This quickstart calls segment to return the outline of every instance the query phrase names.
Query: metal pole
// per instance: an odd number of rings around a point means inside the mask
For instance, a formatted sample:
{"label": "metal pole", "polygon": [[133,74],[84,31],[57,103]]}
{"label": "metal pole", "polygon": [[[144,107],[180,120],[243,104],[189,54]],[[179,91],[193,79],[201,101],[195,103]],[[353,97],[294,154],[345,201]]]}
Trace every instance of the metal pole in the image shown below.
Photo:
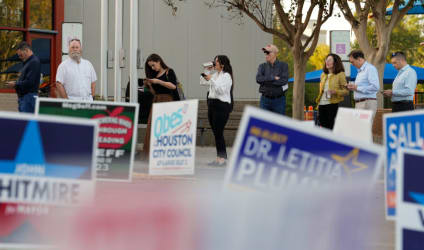
{"label": "metal pole", "polygon": [[100,77],[101,81],[100,88],[100,96],[107,100],[108,98],[107,90],[108,88],[107,64],[108,36],[108,0],[102,0],[101,3],[101,39],[100,43],[101,57],[101,68]]}
{"label": "metal pole", "polygon": [[122,48],[122,12],[123,0],[115,0],[115,35],[114,39],[115,43],[114,50],[114,101],[116,102],[120,102],[121,100],[121,75],[122,71],[120,65],[121,58],[120,53],[120,52]]}
{"label": "metal pole", "polygon": [[130,87],[130,102],[138,102],[138,85],[137,62],[137,57],[138,35],[138,0],[130,0],[130,40],[129,63]]}

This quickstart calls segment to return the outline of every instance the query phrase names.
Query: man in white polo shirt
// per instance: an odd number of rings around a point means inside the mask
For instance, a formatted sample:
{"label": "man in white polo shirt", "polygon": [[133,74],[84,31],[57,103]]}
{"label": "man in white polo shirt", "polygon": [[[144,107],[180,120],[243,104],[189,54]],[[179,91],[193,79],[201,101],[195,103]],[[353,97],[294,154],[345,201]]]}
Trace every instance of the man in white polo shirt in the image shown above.
{"label": "man in white polo shirt", "polygon": [[81,41],[78,39],[71,39],[69,43],[69,58],[62,62],[59,66],[56,75],[56,80],[59,97],[74,100],[78,100],[93,101],[93,96],[95,92],[95,83],[97,79],[96,73],[92,65],[88,60],[82,59],[82,54]]}

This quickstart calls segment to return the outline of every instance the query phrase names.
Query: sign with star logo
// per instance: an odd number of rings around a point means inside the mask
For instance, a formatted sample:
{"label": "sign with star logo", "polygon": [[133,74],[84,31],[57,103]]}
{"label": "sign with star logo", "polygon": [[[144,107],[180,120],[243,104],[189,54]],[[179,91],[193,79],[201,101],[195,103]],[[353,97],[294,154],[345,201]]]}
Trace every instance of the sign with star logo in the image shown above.
{"label": "sign with star logo", "polygon": [[63,99],[43,98],[37,98],[36,107],[36,113],[59,116],[83,118],[97,120],[99,123],[99,142],[97,154],[97,179],[108,181],[132,181],[132,176],[137,133],[138,115],[139,103],[129,103],[90,101],[79,101]]}
{"label": "sign with star logo", "polygon": [[157,103],[153,104],[152,112],[149,157],[149,174],[154,175],[190,175],[194,174],[195,153],[196,145],[197,125],[198,99],[185,101]]}
{"label": "sign with star logo", "polygon": [[396,186],[397,193],[396,200],[397,204],[396,209],[396,250],[416,250],[423,249],[424,243],[424,181],[423,183],[424,169],[423,165],[424,159],[424,152],[420,150],[404,149],[400,149],[398,153],[400,166],[397,171]]}
{"label": "sign with star logo", "polygon": [[52,117],[28,115],[24,114],[0,112],[0,247],[22,247],[45,246],[53,244],[49,240],[49,230],[50,226],[45,223],[51,220],[57,209],[84,205],[93,199],[95,190],[95,169],[96,161],[97,123],[92,121],[64,118],[59,119]]}
{"label": "sign with star logo", "polygon": [[424,149],[424,111],[417,111],[411,112],[404,112],[389,114],[385,114],[383,118],[383,126],[384,144],[386,149],[385,174],[386,219],[395,219],[396,211],[396,197],[397,193],[396,188],[396,172],[400,165],[399,158],[399,151],[401,148],[422,150]]}
{"label": "sign with star logo", "polygon": [[289,187],[300,185],[315,187],[328,184],[341,184],[352,181],[373,184],[377,178],[382,164],[383,148],[377,145],[364,143],[336,135],[329,130],[308,126],[299,121],[292,120],[286,117],[253,107],[247,107],[244,112],[231,157],[230,166],[227,170],[225,180],[225,186],[261,191],[283,191]]}

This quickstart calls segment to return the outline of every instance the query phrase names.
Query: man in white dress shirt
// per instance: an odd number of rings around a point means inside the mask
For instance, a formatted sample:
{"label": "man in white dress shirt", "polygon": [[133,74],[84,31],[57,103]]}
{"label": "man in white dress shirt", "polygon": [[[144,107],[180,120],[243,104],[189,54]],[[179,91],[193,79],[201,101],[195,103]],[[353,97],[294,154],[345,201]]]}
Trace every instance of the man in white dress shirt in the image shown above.
{"label": "man in white dress shirt", "polygon": [[72,39],[69,43],[69,58],[62,62],[59,66],[56,75],[56,80],[59,97],[67,99],[76,100],[93,101],[93,96],[95,92],[95,83],[97,79],[96,73],[92,65],[88,60],[82,59],[82,54],[81,41],[78,39]]}

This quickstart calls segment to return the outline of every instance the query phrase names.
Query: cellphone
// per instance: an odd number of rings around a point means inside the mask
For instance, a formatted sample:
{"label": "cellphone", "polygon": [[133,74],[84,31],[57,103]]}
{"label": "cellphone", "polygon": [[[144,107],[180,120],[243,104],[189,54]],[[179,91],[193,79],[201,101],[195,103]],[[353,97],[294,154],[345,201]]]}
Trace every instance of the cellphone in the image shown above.
{"label": "cellphone", "polygon": [[205,78],[207,75],[205,73],[201,73],[200,75]]}

